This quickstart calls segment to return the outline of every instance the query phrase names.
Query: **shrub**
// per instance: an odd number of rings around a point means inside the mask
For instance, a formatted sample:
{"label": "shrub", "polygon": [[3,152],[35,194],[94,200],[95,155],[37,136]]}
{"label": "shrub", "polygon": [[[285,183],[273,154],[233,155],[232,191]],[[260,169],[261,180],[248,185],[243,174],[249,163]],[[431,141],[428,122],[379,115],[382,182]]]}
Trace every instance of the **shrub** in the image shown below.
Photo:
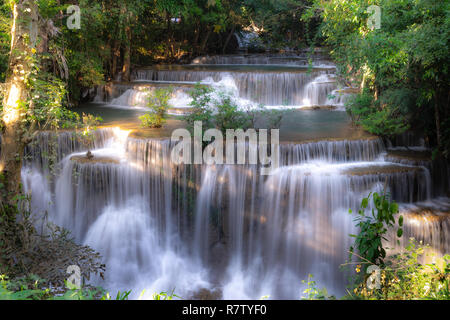
{"label": "shrub", "polygon": [[[384,194],[380,195],[377,193],[370,193],[368,197],[363,199],[358,214],[353,221],[357,222],[356,226],[360,228],[360,232],[356,235],[351,234],[350,236],[355,238],[355,243],[350,248],[350,259],[354,253],[356,249],[363,260],[364,265],[363,270],[365,271],[368,264],[383,265],[386,252],[382,245],[382,240],[387,240],[385,236],[389,228],[393,228],[396,223],[394,215],[398,212],[398,206],[396,202],[390,202],[388,195]],[[396,236],[401,237],[403,233],[402,224],[403,226],[403,216],[399,216],[398,221],[399,228]],[[364,210],[368,208],[371,195],[373,202],[373,207],[370,214],[366,215]],[[350,215],[353,210],[349,210]]]}
{"label": "shrub", "polygon": [[183,118],[188,124],[188,128],[192,131],[194,126],[194,122],[201,121],[204,129],[215,128],[219,130],[224,134],[226,133],[226,129],[236,129],[240,128],[245,130],[250,127],[251,123],[250,118],[248,114],[240,110],[235,102],[229,94],[225,92],[214,90],[213,88],[203,85],[197,84],[190,94],[192,101],[189,105],[193,108],[190,113]]}
{"label": "shrub", "polygon": [[152,93],[149,92],[149,96],[148,98],[146,107],[150,109],[150,112],[145,114],[139,118],[143,127],[157,128],[161,128],[164,123],[166,122],[168,109],[171,107],[169,101],[173,92],[173,87],[167,88],[158,88]]}
{"label": "shrub", "polygon": [[442,300],[446,300],[450,299],[450,255],[446,255],[440,258],[435,258],[435,262],[428,264],[419,263],[419,259],[426,255],[426,252],[429,247],[418,244],[412,237],[409,244],[404,252],[393,256],[388,259],[385,267],[380,270],[380,289],[371,289],[367,287],[366,282],[362,282],[353,290],[354,298],[363,299],[406,300],[421,299]]}
{"label": "shrub", "polygon": [[337,299],[333,296],[328,294],[328,292],[326,288],[322,288],[322,289],[317,288],[317,285],[315,280],[313,280],[313,275],[309,274],[307,280],[302,280],[302,284],[307,284],[307,288],[302,293],[307,295],[306,296],[302,296],[301,300],[334,300]]}
{"label": "shrub", "polygon": [[257,108],[249,107],[242,109],[240,108],[229,93],[214,89],[205,85],[197,84],[190,94],[192,101],[190,104],[192,108],[190,113],[183,118],[188,123],[188,127],[192,132],[195,121],[201,121],[204,129],[215,128],[219,130],[225,135],[227,129],[241,129],[246,130],[250,128],[256,128],[256,124],[260,119],[265,120],[268,129],[272,129],[279,128],[280,124],[285,112],[278,110],[268,110],[261,106]]}
{"label": "shrub", "polygon": [[405,131],[409,128],[407,120],[401,111],[401,108],[399,104],[395,104],[392,98],[384,98],[377,101],[376,102],[366,89],[364,92],[352,96],[346,103],[346,111],[351,116],[352,122],[360,126],[365,130],[373,134],[388,137],[403,133]]}

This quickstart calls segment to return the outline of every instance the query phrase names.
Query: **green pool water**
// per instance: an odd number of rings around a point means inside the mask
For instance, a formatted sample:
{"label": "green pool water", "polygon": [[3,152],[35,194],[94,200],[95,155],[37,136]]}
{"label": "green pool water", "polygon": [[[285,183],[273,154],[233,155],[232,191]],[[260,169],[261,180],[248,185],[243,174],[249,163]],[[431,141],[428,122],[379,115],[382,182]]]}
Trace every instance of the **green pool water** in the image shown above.
{"label": "green pool water", "polygon": [[[341,111],[325,110],[292,110],[286,112],[281,123],[280,132],[280,140],[297,142],[300,141],[330,139],[357,139],[369,136],[359,129],[352,126],[351,121],[347,114]],[[90,113],[103,119],[102,125],[107,126],[119,126],[126,129],[132,129],[136,135],[148,137],[170,137],[172,131],[177,128],[185,127],[185,123],[182,116],[171,115],[162,129],[145,129],[140,127],[140,121],[138,117],[144,114],[146,110],[121,109],[98,104],[85,104],[72,110],[81,113]]]}

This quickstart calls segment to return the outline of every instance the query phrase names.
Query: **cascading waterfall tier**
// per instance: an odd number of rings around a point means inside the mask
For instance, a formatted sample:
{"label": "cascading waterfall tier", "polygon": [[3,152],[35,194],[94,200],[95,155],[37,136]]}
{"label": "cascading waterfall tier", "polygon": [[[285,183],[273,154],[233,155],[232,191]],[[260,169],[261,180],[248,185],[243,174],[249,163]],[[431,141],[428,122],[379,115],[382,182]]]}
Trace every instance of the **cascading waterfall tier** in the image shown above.
{"label": "cascading waterfall tier", "polygon": [[221,55],[203,56],[195,58],[191,63],[195,65],[205,65],[209,64],[218,65],[279,65],[287,66],[285,65],[300,66],[308,66],[311,58],[312,65],[316,67],[324,67],[335,68],[334,64],[330,61],[328,56],[322,53],[316,53],[310,54],[306,52],[305,53],[296,55],[292,54],[256,54],[234,55]]}
{"label": "cascading waterfall tier", "polygon": [[[24,170],[24,187],[33,193],[38,186],[41,199],[34,203],[36,208],[48,210],[50,219],[71,231],[78,241],[90,245],[101,252],[107,266],[106,283],[101,284],[113,290],[132,289],[137,294],[146,287],[148,293],[176,289],[178,294],[187,298],[193,296],[199,289],[218,290],[224,299],[257,298],[266,295],[276,298],[298,299],[300,294],[301,281],[311,272],[319,283],[333,293],[342,293],[348,274],[339,271],[339,265],[345,262],[351,239],[348,234],[356,232],[348,208],[357,209],[362,198],[372,191],[379,191],[386,187],[396,201],[412,207],[418,201],[430,201],[434,191],[429,170],[423,166],[386,162],[381,155],[386,151],[381,139],[322,141],[299,144],[282,144],[280,151],[281,167],[269,176],[261,176],[257,165],[176,165],[170,162],[170,152],[174,145],[170,140],[132,138],[119,129],[105,129],[96,135],[92,160],[86,159],[81,146],[72,143],[67,134],[58,135],[60,172],[55,176],[52,184],[39,183],[46,174],[42,165],[44,154],[36,151],[25,165],[30,170]],[[405,225],[417,224],[418,228],[405,228],[405,236],[415,236],[430,243],[440,254],[448,249],[449,222],[445,215],[436,220],[431,213],[425,222],[412,216],[405,217]],[[46,150],[52,134],[45,134],[38,138],[35,148]]]}
{"label": "cascading waterfall tier", "polygon": [[[388,235],[393,254],[403,248],[410,236],[431,245],[432,250],[441,255],[450,252],[450,200],[446,198],[450,183],[450,166],[444,161],[432,160],[423,140],[412,133],[385,142],[381,139],[303,141],[299,143],[282,142],[280,146],[280,167],[267,176],[261,175],[261,165],[204,165],[173,164],[170,159],[174,143],[167,139],[142,139],[130,137],[129,132],[118,128],[105,128],[96,131],[92,142],[84,142],[69,132],[41,132],[27,149],[22,176],[25,191],[32,194],[32,206],[35,213],[47,213],[50,220],[69,230],[78,242],[89,245],[102,254],[107,268],[104,280],[94,278],[93,282],[114,292],[132,289],[132,298],[137,298],[144,288],[147,293],[143,298],[150,298],[152,293],[173,290],[183,298],[196,297],[199,291],[210,292],[210,296],[226,299],[258,299],[268,294],[271,298],[299,299],[303,288],[301,282],[311,273],[320,286],[337,295],[343,294],[350,273],[340,271],[340,265],[346,262],[352,238],[348,235],[357,233],[349,209],[357,210],[362,199],[372,192],[386,191],[399,203],[404,219],[404,236],[399,247],[394,233]],[[114,81],[98,88],[94,102],[101,102],[104,107],[137,108],[146,106],[148,94],[158,88],[172,87],[174,91],[170,103],[174,109],[189,107],[188,91],[198,82],[230,93],[241,109],[261,104],[277,108],[294,108],[322,106],[333,106],[340,110],[356,88],[340,88],[336,80],[336,70],[324,51],[280,54],[248,54],[198,57],[190,65],[174,66],[155,66],[133,70],[131,82]],[[93,159],[85,157],[88,149],[92,151]]]}
{"label": "cascading waterfall tier", "polygon": [[110,106],[117,107],[134,108],[141,109],[147,105],[148,101],[148,95],[154,92],[157,88],[172,88],[172,94],[169,103],[173,106],[179,108],[187,108],[191,100],[188,94],[190,89],[195,85],[195,82],[183,82],[149,81],[136,81],[138,82],[124,83],[115,82],[97,87],[97,94],[94,100],[97,103],[106,103]]}
{"label": "cascading waterfall tier", "polygon": [[421,147],[403,148],[405,147],[398,147],[396,148],[389,148],[386,155],[384,157],[385,160],[391,162],[406,165],[423,167],[428,169],[431,175],[433,183],[433,196],[437,197],[446,193],[446,190],[450,190],[450,166],[447,160],[439,157],[432,159],[431,150],[425,149]]}
{"label": "cascading waterfall tier", "polygon": [[282,143],[280,146],[280,161],[284,166],[298,164],[308,162],[314,160],[320,160],[330,162],[370,161],[375,160],[385,149],[382,139],[374,138],[375,139],[353,140],[319,141],[315,142],[308,142],[299,144],[289,143]]}
{"label": "cascading waterfall tier", "polygon": [[84,150],[87,148],[96,149],[104,147],[108,141],[112,139],[114,135],[114,130],[111,128],[101,128],[93,132],[93,140],[84,140],[80,134],[73,131],[60,131],[56,133],[53,131],[45,131],[39,132],[25,150],[24,163],[25,167],[34,166],[47,171],[50,169],[52,163],[57,164],[66,156],[74,152]]}
{"label": "cascading waterfall tier", "polygon": [[327,55],[323,52],[303,53],[294,54],[269,54],[233,55],[198,57],[189,65],[158,65],[136,69],[132,73],[132,82],[128,83],[114,82],[98,87],[94,102],[103,103],[118,107],[141,107],[145,105],[146,99],[143,89],[171,85],[176,89],[171,101],[172,106],[176,109],[189,107],[190,100],[186,92],[190,86],[197,82],[209,85],[221,90],[231,91],[239,106],[250,103],[256,107],[260,104],[270,107],[282,108],[321,107],[337,107],[341,111],[348,96],[347,89],[339,89],[334,76],[335,72],[335,65],[329,61]]}
{"label": "cascading waterfall tier", "polygon": [[239,97],[250,100],[256,103],[272,106],[290,105],[299,106],[304,105],[305,99],[314,102],[327,102],[327,96],[319,98],[314,95],[321,94],[320,88],[329,93],[336,88],[334,82],[327,85],[316,83],[316,92],[311,92],[315,89],[307,89],[307,85],[312,82],[320,75],[332,72],[328,70],[314,70],[310,72],[299,70],[292,72],[277,71],[273,72],[268,71],[256,72],[234,71],[199,70],[183,69],[168,70],[160,69],[143,69],[134,71],[134,80],[198,82],[207,80],[217,82],[221,81],[226,77],[230,77],[238,89]]}

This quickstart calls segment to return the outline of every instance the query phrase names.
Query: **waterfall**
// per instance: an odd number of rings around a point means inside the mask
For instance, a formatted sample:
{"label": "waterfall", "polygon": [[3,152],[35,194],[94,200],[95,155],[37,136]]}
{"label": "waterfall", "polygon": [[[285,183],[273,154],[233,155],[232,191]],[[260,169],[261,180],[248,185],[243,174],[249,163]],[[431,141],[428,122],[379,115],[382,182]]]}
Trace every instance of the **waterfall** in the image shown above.
{"label": "waterfall", "polygon": [[280,160],[283,165],[289,165],[298,164],[311,161],[312,160],[319,160],[331,162],[368,161],[374,160],[381,155],[381,153],[385,151],[383,140],[379,139],[351,140],[323,141],[296,144],[290,143],[280,145]]}
{"label": "waterfall", "polygon": [[[448,214],[450,207],[448,198],[439,197],[428,201],[411,204],[403,204],[400,209],[400,213],[404,218],[404,236],[400,238],[398,243],[396,242],[385,244],[391,248],[390,253],[396,253],[401,252],[408,244],[411,237],[425,245],[429,245],[428,253],[433,253],[435,256],[431,259],[447,254],[450,250],[450,240],[448,232],[450,228],[450,219],[448,219]],[[388,236],[390,239],[395,238],[395,230],[391,230]],[[430,257],[422,257],[424,263],[430,263]]]}
{"label": "waterfall", "polygon": [[236,37],[238,44],[240,50],[247,50],[253,48],[263,50],[265,49],[262,41],[259,37],[258,33],[254,32],[244,31],[239,31],[241,32],[237,32],[233,35]]}
{"label": "waterfall", "polygon": [[256,73],[244,72],[201,71],[191,70],[169,70],[147,69],[143,69],[134,71],[134,78],[137,80],[197,82],[210,78],[217,83],[226,76],[231,77],[235,83],[239,91],[239,97],[243,98],[266,105],[303,105],[306,86],[319,75],[319,71],[305,72],[260,72]]}
{"label": "waterfall", "polygon": [[[218,56],[198,58],[191,65],[173,66],[157,66],[133,70],[132,76],[133,80],[130,84],[113,82],[98,88],[95,102],[106,102],[114,106],[139,106],[143,104],[143,95],[140,91],[144,88],[151,88],[162,85],[174,85],[178,92],[177,97],[172,100],[175,108],[185,108],[190,104],[186,93],[187,87],[199,82],[219,88],[223,82],[228,82],[229,86],[237,88],[236,98],[249,101],[256,105],[261,104],[272,107],[289,106],[295,107],[304,106],[343,106],[344,98],[339,94],[330,100],[328,96],[336,93],[337,87],[332,75],[335,71],[333,65],[326,61],[317,60],[310,70],[307,56],[276,56],[246,55],[244,56]],[[239,62],[243,64],[230,66],[225,63]],[[183,89],[177,90],[180,85]]]}
{"label": "waterfall", "polygon": [[117,98],[111,100],[110,105],[117,106],[145,107],[147,101],[148,93],[144,91],[131,89],[126,90],[122,95]]}
{"label": "waterfall", "polygon": [[[310,273],[332,293],[342,293],[348,274],[339,270],[339,265],[345,262],[351,239],[348,234],[356,232],[348,208],[357,209],[362,198],[372,191],[381,191],[385,185],[395,201],[413,206],[419,201],[430,201],[432,192],[431,175],[426,167],[387,162],[382,157],[385,151],[383,142],[379,139],[308,142],[301,144],[284,144],[280,149],[281,167],[268,177],[260,176],[257,165],[175,165],[170,162],[170,152],[174,144],[168,140],[142,139],[133,138],[117,129],[109,129],[97,135],[93,159],[87,162],[65,133],[57,136],[61,142],[60,171],[53,184],[39,182],[43,179],[39,174],[41,158],[39,152],[26,166],[35,169],[23,171],[25,190],[41,189],[42,196],[34,202],[34,207],[46,207],[52,221],[71,230],[77,241],[90,245],[101,252],[108,267],[106,277],[107,286],[116,290],[132,287],[135,297],[145,288],[151,292],[175,289],[184,297],[191,297],[200,289],[213,290],[220,287],[222,298],[258,298],[265,294],[275,298],[299,298],[301,282]],[[448,238],[441,238],[448,232],[449,224],[446,218],[435,219],[432,215],[424,220],[405,217],[405,234],[427,241],[441,253],[448,249]],[[44,134],[37,140],[44,149],[51,134]]]}
{"label": "waterfall", "polygon": [[188,94],[189,88],[196,84],[194,82],[188,83],[184,83],[141,81],[142,82],[130,83],[111,83],[106,86],[100,87],[97,89],[103,93],[101,94],[97,94],[93,102],[98,103],[105,103],[109,106],[128,109],[143,109],[146,107],[148,100],[148,95],[154,92],[156,88],[167,88],[171,87],[173,91],[169,104],[174,107],[179,108],[188,108],[191,100]]}
{"label": "waterfall", "polygon": [[88,147],[94,149],[101,148],[113,139],[114,133],[114,129],[110,128],[101,128],[93,132],[94,138],[92,142],[87,141],[88,145],[84,145],[81,138],[74,131],[62,131],[57,133],[50,131],[40,131],[33,140],[27,147],[24,154],[24,167],[35,167],[47,172],[51,169],[52,163],[57,164],[66,156],[74,152],[84,150]]}
{"label": "waterfall", "polygon": [[[114,292],[132,289],[131,297],[136,299],[145,288],[144,298],[150,298],[152,293],[175,290],[176,294],[186,299],[198,297],[198,293],[206,291],[222,299],[257,299],[267,295],[274,299],[299,299],[305,286],[300,283],[312,273],[319,286],[338,296],[342,294],[351,271],[340,271],[340,265],[346,262],[352,239],[349,234],[358,232],[348,210],[357,211],[362,199],[372,192],[380,192],[385,189],[400,206],[400,213],[405,216],[404,233],[400,245],[395,242],[395,230],[389,230],[387,246],[392,248],[389,253],[399,252],[411,236],[421,240],[440,256],[450,251],[450,200],[446,198],[450,182],[450,165],[441,159],[433,159],[423,140],[409,133],[388,141],[374,137],[356,139],[335,139],[331,133],[329,139],[294,142],[282,141],[279,150],[280,167],[267,176],[260,175],[261,165],[192,165],[171,163],[171,152],[175,144],[167,139],[139,138],[120,128],[103,128],[95,131],[93,143],[84,144],[71,132],[40,132],[26,150],[22,178],[24,190],[32,195],[31,204],[35,212],[46,213],[51,221],[68,229],[77,242],[89,245],[100,252],[106,265],[105,280],[94,278],[91,282]],[[350,95],[355,92],[354,88],[338,89],[334,67],[323,52],[301,52],[297,54],[251,54],[199,57],[191,65],[175,66],[155,66],[133,70],[133,82],[112,82],[97,88],[96,102],[103,102],[102,108],[137,108],[145,106],[148,94],[157,88],[173,86],[174,90],[170,103],[174,109],[189,107],[188,91],[198,82],[228,92],[241,109],[262,104],[269,107],[338,106],[340,111]],[[92,150],[93,158],[88,160],[85,155],[88,149]],[[312,55],[312,70],[305,69]],[[326,121],[317,124],[328,127]]]}
{"label": "waterfall", "polygon": [[316,78],[306,86],[303,103],[306,105],[320,105],[333,104],[328,97],[333,91],[336,87],[335,81],[325,74],[326,75],[321,75]]}
{"label": "waterfall", "polygon": [[327,55],[320,53],[315,53],[311,56],[306,52],[298,54],[293,54],[289,53],[285,54],[255,54],[235,55],[237,54],[229,55],[219,55],[196,57],[191,64],[196,65],[209,65],[207,64],[216,65],[267,65],[290,66],[298,66],[307,67],[311,63],[313,67],[328,68],[334,69],[335,65],[330,61]]}

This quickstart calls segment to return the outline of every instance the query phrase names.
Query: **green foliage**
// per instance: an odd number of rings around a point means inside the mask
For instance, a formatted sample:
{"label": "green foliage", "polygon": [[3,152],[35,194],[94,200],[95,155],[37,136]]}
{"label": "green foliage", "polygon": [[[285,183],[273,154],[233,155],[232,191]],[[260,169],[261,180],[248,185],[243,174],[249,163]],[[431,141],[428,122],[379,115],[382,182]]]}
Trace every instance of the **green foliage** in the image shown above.
{"label": "green foliage", "polygon": [[189,92],[189,94],[192,99],[190,106],[192,108],[191,112],[186,115],[183,119],[187,122],[189,130],[193,131],[194,123],[196,121],[201,121],[203,126],[209,128],[215,127],[212,120],[214,110],[210,106],[212,99],[212,94],[214,90],[211,87],[197,83],[194,88],[194,89]]}
{"label": "green foliage", "polygon": [[115,299],[112,299],[110,293],[99,287],[86,287],[78,288],[66,281],[67,289],[62,293],[58,293],[42,286],[46,282],[34,275],[30,275],[25,278],[20,278],[12,280],[8,279],[5,275],[0,275],[0,300],[128,300],[131,291],[117,292]]}
{"label": "green foliage", "polygon": [[[68,29],[66,22],[68,17],[65,13],[68,6],[75,3],[71,0],[38,0],[39,14],[48,25],[56,27],[42,30],[46,37],[42,43],[46,57],[46,71],[59,75],[67,84],[70,104],[75,104],[84,99],[85,90],[113,79],[122,71],[129,54],[131,64],[146,65],[158,62],[174,62],[185,61],[199,55],[214,53],[232,52],[237,44],[232,34],[245,30],[256,30],[267,45],[274,48],[303,47],[313,35],[318,23],[318,18],[312,22],[301,21],[300,17],[313,0],[272,0],[268,1],[250,0],[164,0],[160,1],[124,0],[120,1],[108,0],[79,0],[75,2],[81,9],[81,29]],[[3,2],[0,6],[0,63],[0,83],[4,78],[9,55],[11,16],[11,5]]]}
{"label": "green foliage", "polygon": [[294,48],[299,48],[311,45],[311,40],[314,36],[318,23],[317,19],[312,19],[308,21],[301,20],[301,17],[306,11],[313,1],[305,0],[272,0],[268,1],[252,0],[248,0],[244,2],[244,17],[252,22],[253,25],[260,29],[259,34],[266,44],[274,49],[283,49],[287,47]]}
{"label": "green foliage", "polygon": [[5,81],[7,67],[10,48],[11,38],[10,32],[11,26],[10,12],[10,8],[8,4],[2,1],[0,5],[0,83]]}
{"label": "green foliage", "polygon": [[65,83],[53,75],[45,72],[41,72],[39,68],[34,69],[29,85],[31,98],[27,107],[27,115],[26,120],[29,124],[43,130],[55,130],[61,128],[65,129],[74,127],[79,120],[79,118],[77,114],[68,110],[64,106],[67,94]]}
{"label": "green foliage", "polygon": [[81,125],[78,125],[76,133],[78,140],[89,150],[92,146],[94,142],[95,138],[94,133],[97,129],[101,121],[103,121],[102,117],[97,117],[91,114],[82,113],[82,120]]}
{"label": "green foliage", "polygon": [[201,121],[204,130],[211,128],[219,129],[225,137],[226,129],[239,129],[246,130],[250,128],[257,129],[262,126],[268,129],[272,129],[279,128],[282,120],[286,112],[278,110],[269,110],[260,105],[258,108],[251,108],[241,109],[236,103],[231,95],[227,92],[222,91],[200,84],[196,84],[195,88],[189,92],[192,99],[190,105],[192,109],[184,118],[188,125],[187,127],[193,132],[194,121]]}
{"label": "green foliage", "polygon": [[214,105],[216,112],[214,116],[215,127],[221,131],[224,135],[227,129],[248,129],[250,125],[248,114],[245,112],[240,110],[236,103],[233,101],[231,96],[222,92],[218,92],[218,98],[215,102]]}
{"label": "green foliage", "polygon": [[[355,255],[362,259],[355,268],[357,275],[351,284],[352,290],[340,299],[345,300],[415,300],[419,299],[430,300],[450,300],[450,255],[447,254],[437,258],[428,245],[425,246],[411,238],[405,249],[386,257],[386,252],[382,246],[382,240],[388,240],[384,236],[389,228],[396,228],[396,220],[394,216],[398,211],[398,206],[395,202],[391,202],[386,195],[380,195],[373,193],[362,200],[361,207],[355,220],[360,230],[359,235],[349,235],[355,239],[355,243],[350,249],[350,258]],[[309,286],[304,292],[307,296],[302,299],[328,299],[326,288],[318,289],[315,281],[312,280],[312,275],[308,275],[308,281],[301,281]],[[380,267],[380,288],[373,288],[368,286],[369,276],[366,272],[368,265],[374,264]],[[398,216],[398,221],[397,237],[403,237],[403,216]],[[371,215],[366,215],[364,210],[372,208]],[[359,251],[359,255],[355,253],[355,249]],[[372,205],[369,201],[372,195]],[[427,259],[432,262],[426,263]]]}
{"label": "green foliage", "polygon": [[[396,202],[390,201],[388,195],[384,194],[380,195],[377,193],[371,193],[368,197],[363,199],[357,215],[354,220],[357,226],[360,230],[357,235],[349,235],[355,238],[354,245],[350,247],[350,260],[356,249],[359,255],[364,261],[362,262],[364,265],[363,270],[365,271],[369,264],[373,264],[383,266],[386,252],[382,245],[382,240],[387,240],[385,236],[389,228],[393,228],[396,224],[394,215],[398,213],[398,206]],[[401,237],[403,233],[403,216],[399,216],[398,221],[399,228],[396,236]],[[370,209],[371,214],[366,215],[365,210]],[[368,205],[372,197],[372,206]],[[350,215],[353,210],[349,210]]]}
{"label": "green foliage", "polygon": [[218,129],[225,135],[227,129],[241,129],[245,130],[250,127],[251,123],[249,114],[240,110],[229,94],[225,92],[215,90],[207,86],[197,84],[195,88],[189,93],[193,101],[190,104],[192,111],[187,115],[184,118],[192,132],[195,121],[202,121],[203,129],[214,128]]}
{"label": "green foliage", "polygon": [[[118,291],[114,299],[111,294],[100,287],[95,287],[87,286],[79,288],[66,281],[66,288],[64,292],[55,292],[44,286],[46,282],[35,275],[30,275],[22,278],[10,279],[6,276],[0,274],[0,300],[123,300],[128,300],[132,290],[124,291]],[[172,289],[172,292],[166,292],[154,293],[152,296],[152,300],[172,300],[176,298],[181,299]],[[141,298],[145,292],[145,289],[141,294]]]}
{"label": "green foliage", "polygon": [[0,300],[39,300],[44,298],[49,295],[49,290],[43,290],[39,289],[39,279],[33,276],[30,277],[32,281],[32,285],[31,285],[22,279],[15,281],[9,281],[5,275],[0,275]]}
{"label": "green foliage", "polygon": [[[373,134],[387,137],[396,135],[402,133],[410,127],[405,116],[400,111],[398,107],[393,107],[395,104],[385,104],[380,107],[380,101],[376,101],[370,93],[366,89],[361,93],[353,95],[346,103],[346,109],[351,117],[353,122],[361,126],[367,131]],[[392,107],[385,107],[389,105]]]}
{"label": "green foliage", "polygon": [[152,300],[174,300],[172,299],[177,298],[181,299],[182,298],[175,294],[173,289],[171,293],[166,292],[156,293],[155,292],[152,296]]}
{"label": "green foliage", "polygon": [[[29,72],[22,74],[27,84],[28,96],[26,101],[22,101],[19,105],[23,112],[21,116],[23,120],[21,124],[23,126],[26,138],[29,140],[36,130],[55,130],[61,128],[73,128],[79,122],[79,118],[77,114],[68,110],[65,106],[67,103],[67,92],[65,83],[59,78],[53,74],[42,69],[45,62],[45,58],[37,53],[35,49],[32,54],[26,58],[31,61],[32,68]],[[3,109],[0,103],[0,113]]]}
{"label": "green foliage", "polygon": [[[129,295],[131,294],[131,290],[122,292],[119,291],[117,292],[116,297],[114,300],[128,300]],[[102,296],[100,300],[112,300],[109,292],[108,292]]]}
{"label": "green foliage", "polygon": [[[61,288],[65,288],[66,270],[69,265],[76,264],[80,267],[82,277],[88,279],[93,273],[102,276],[106,266],[101,263],[101,256],[89,247],[76,244],[73,239],[69,237],[69,232],[65,229],[59,227],[46,220],[46,215],[39,217],[43,212],[30,212],[30,195],[17,194],[16,207],[7,206],[9,211],[5,211],[5,207],[0,207],[0,274],[4,274],[14,280],[9,287],[13,292],[23,288],[36,290],[36,284],[43,288],[53,288],[54,292],[60,292]],[[37,226],[46,227],[46,233],[38,232]]]}
{"label": "green foliage", "polygon": [[[37,130],[51,130],[73,128],[79,123],[79,115],[68,110],[65,106],[67,106],[67,92],[65,82],[53,73],[47,71],[46,65],[48,58],[48,53],[43,54],[39,53],[33,47],[30,54],[25,58],[29,61],[31,68],[29,71],[23,73],[22,75],[27,86],[27,97],[25,101],[20,101],[19,106],[22,112],[21,117],[21,127],[25,144],[29,143],[32,139]],[[3,113],[3,108],[0,103],[0,115]]]}
{"label": "green foliage", "polygon": [[43,286],[45,281],[34,275],[30,275],[26,277],[19,278],[11,280],[6,275],[0,275],[0,300],[92,300],[97,299],[103,294],[104,290],[100,288],[94,288],[90,287],[82,288],[77,288],[69,285],[69,288],[62,293],[58,293]]}
{"label": "green foliage", "polygon": [[307,288],[302,293],[307,295],[306,296],[302,296],[302,300],[333,300],[337,299],[333,296],[330,296],[328,293],[326,288],[318,289],[317,286],[316,281],[313,280],[313,275],[309,274],[308,276],[308,280],[302,280],[302,283],[307,284]]}
{"label": "green foliage", "polygon": [[[450,115],[448,111],[449,74],[450,2],[429,0],[351,0],[347,1],[333,0],[316,0],[303,16],[305,20],[321,17],[322,21],[319,32],[331,50],[331,54],[337,64],[339,76],[346,84],[369,89],[374,101],[369,105],[365,103],[358,107],[357,102],[362,99],[357,97],[349,111],[356,117],[363,128],[375,134],[388,135],[400,133],[410,127],[425,132],[427,140],[436,146],[444,155],[448,155],[448,130],[444,129],[438,132],[436,123],[443,127]],[[367,10],[369,6],[375,4],[381,8],[381,28],[372,30],[367,23],[370,14]]]}
{"label": "green foliage", "polygon": [[362,93],[356,94],[351,96],[346,103],[346,109],[347,113],[351,116],[353,122],[358,123],[363,118],[364,118],[373,112],[371,109],[374,103],[374,99],[372,95],[371,95],[366,88]]}
{"label": "green foliage", "polygon": [[[418,243],[411,237],[409,244],[404,251],[391,257],[387,261],[386,265],[381,271],[381,288],[378,290],[368,288],[365,282],[361,282],[353,291],[350,297],[354,299],[387,300],[415,300],[419,299],[432,300],[450,300],[450,256],[446,255],[438,258],[433,253],[427,253],[429,247]],[[434,262],[428,263],[423,263],[419,261],[429,257]]]}
{"label": "green foliage", "polygon": [[379,136],[392,136],[403,133],[409,126],[403,118],[399,116],[395,109],[391,110],[384,108],[386,109],[376,110],[369,114],[359,122],[364,129],[369,132],[375,134]]}
{"label": "green foliage", "polygon": [[107,1],[98,1],[80,0],[77,4],[81,9],[81,24],[80,29],[75,29],[71,30],[67,28],[66,19],[55,19],[56,15],[53,9],[59,9],[64,12],[69,5],[74,3],[67,1],[63,1],[59,7],[55,3],[46,10],[48,17],[54,20],[55,25],[61,30],[61,36],[53,41],[55,48],[65,48],[60,53],[64,55],[64,62],[67,67],[68,76],[65,75],[65,80],[68,84],[70,99],[71,103],[76,104],[81,100],[81,93],[84,89],[103,84],[106,76],[105,61],[109,58],[111,54],[108,50],[108,46],[105,40],[104,30],[111,28],[108,24],[108,18],[112,18],[109,11],[105,11]]}
{"label": "green foliage", "polygon": [[139,117],[140,121],[141,119],[141,126],[144,127],[155,128],[159,128],[162,126],[161,119],[158,119],[158,117],[156,114],[152,113],[147,113]]}
{"label": "green foliage", "polygon": [[150,112],[138,118],[141,120],[142,127],[159,128],[166,122],[167,118],[167,113],[170,107],[169,101],[173,92],[173,88],[158,88],[152,93],[148,92],[149,95],[146,107],[150,109]]}

